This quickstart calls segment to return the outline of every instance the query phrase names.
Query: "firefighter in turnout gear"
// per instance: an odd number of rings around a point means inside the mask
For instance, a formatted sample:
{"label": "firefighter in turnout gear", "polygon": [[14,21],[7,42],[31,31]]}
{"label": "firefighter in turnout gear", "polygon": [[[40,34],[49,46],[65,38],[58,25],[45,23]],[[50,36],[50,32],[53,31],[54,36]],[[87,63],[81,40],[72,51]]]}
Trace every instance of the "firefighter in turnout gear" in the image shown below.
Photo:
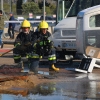
{"label": "firefighter in turnout gear", "polygon": [[55,48],[53,46],[53,42],[48,39],[49,36],[50,38],[51,34],[47,31],[48,29],[48,23],[46,21],[42,21],[39,23],[39,27],[37,28],[39,28],[37,32],[34,32],[33,37],[32,35],[34,43],[33,47],[34,49],[33,48],[34,51],[33,64],[30,64],[33,66],[30,66],[30,67],[32,71],[36,71],[37,68],[38,70],[39,65],[39,61],[40,57],[48,56],[49,66],[49,70],[58,71],[59,71],[59,68],[56,68],[54,64],[56,63],[56,57]]}
{"label": "firefighter in turnout gear", "polygon": [[32,40],[32,34],[35,32],[31,31],[30,30],[31,25],[29,21],[25,20],[24,20],[21,25],[22,32],[20,32],[17,36],[15,40],[14,46],[15,48],[13,50],[13,55],[15,64],[16,63],[20,63],[21,61],[21,57],[24,57],[28,59],[29,63],[30,65],[32,61],[32,59],[31,61],[32,57],[32,49],[33,51],[32,46],[33,48],[32,43],[33,43]]}

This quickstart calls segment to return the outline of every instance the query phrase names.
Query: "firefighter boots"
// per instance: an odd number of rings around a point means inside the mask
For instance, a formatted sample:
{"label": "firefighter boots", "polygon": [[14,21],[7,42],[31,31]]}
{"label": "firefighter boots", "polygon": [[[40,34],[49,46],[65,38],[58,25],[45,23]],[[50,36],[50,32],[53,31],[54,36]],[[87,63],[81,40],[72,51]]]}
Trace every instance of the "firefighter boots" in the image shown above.
{"label": "firefighter boots", "polygon": [[50,64],[49,71],[54,71],[58,72],[59,70],[59,68],[56,68],[54,64],[52,64],[51,66]]}

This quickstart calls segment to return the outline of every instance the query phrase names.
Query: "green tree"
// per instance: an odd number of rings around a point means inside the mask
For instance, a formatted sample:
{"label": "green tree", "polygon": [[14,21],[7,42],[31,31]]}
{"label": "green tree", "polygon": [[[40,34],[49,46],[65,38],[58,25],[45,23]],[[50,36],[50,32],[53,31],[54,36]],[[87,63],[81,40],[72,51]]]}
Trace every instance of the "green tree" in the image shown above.
{"label": "green tree", "polygon": [[22,5],[22,10],[24,14],[26,14],[30,12],[32,12],[34,14],[40,13],[41,12],[37,3],[31,2],[27,2]]}
{"label": "green tree", "polygon": [[17,0],[16,11],[18,15],[22,14],[22,0]]}
{"label": "green tree", "polygon": [[45,7],[45,10],[47,15],[52,13],[51,12],[51,11],[49,7]]}
{"label": "green tree", "polygon": [[[6,14],[9,14],[10,10],[10,5],[8,3],[4,3],[4,10]],[[13,13],[16,13],[16,5],[14,3],[12,6],[13,9],[12,10]]]}
{"label": "green tree", "polygon": [[[39,1],[38,4],[40,9],[44,8],[43,7],[43,3],[44,3],[43,1]],[[49,4],[47,1],[45,1],[45,6],[48,7],[50,6],[50,2]]]}
{"label": "green tree", "polygon": [[52,4],[49,6],[49,10],[50,9],[52,14],[56,13],[56,5]]}

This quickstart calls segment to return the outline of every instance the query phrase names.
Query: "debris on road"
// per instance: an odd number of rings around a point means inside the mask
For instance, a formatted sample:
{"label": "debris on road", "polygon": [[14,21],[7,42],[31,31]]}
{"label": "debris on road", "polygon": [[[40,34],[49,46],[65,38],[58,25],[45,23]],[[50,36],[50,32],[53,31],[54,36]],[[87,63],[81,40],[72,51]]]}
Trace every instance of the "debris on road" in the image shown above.
{"label": "debris on road", "polygon": [[13,73],[21,72],[22,69],[21,66],[17,65],[4,65],[6,64],[0,66],[0,73],[6,73],[4,74]]}

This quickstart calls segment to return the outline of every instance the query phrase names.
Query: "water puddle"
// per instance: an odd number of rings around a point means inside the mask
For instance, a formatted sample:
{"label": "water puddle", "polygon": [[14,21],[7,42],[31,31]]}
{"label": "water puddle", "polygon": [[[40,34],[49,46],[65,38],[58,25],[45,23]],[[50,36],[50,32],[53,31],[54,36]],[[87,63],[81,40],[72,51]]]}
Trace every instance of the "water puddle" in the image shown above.
{"label": "water puddle", "polygon": [[49,72],[39,71],[37,72],[40,74],[45,75],[49,75]]}
{"label": "water puddle", "polygon": [[[38,71],[38,74],[46,75],[50,75],[50,73],[48,72],[42,71]],[[24,67],[24,69],[20,72],[29,72],[30,71],[28,67]]]}
{"label": "water puddle", "polygon": [[[37,86],[30,91],[27,92],[27,94],[22,96],[21,94],[22,92],[18,94],[10,93],[12,94],[1,94],[0,96],[0,100],[98,100],[96,99],[100,100],[100,88],[99,86],[100,82],[91,81],[85,80],[87,81],[80,81],[82,80],[73,82],[72,81],[66,82],[60,82],[44,83]],[[20,89],[12,88],[12,90],[16,90],[17,91],[22,89]],[[24,88],[23,90],[25,91]]]}

